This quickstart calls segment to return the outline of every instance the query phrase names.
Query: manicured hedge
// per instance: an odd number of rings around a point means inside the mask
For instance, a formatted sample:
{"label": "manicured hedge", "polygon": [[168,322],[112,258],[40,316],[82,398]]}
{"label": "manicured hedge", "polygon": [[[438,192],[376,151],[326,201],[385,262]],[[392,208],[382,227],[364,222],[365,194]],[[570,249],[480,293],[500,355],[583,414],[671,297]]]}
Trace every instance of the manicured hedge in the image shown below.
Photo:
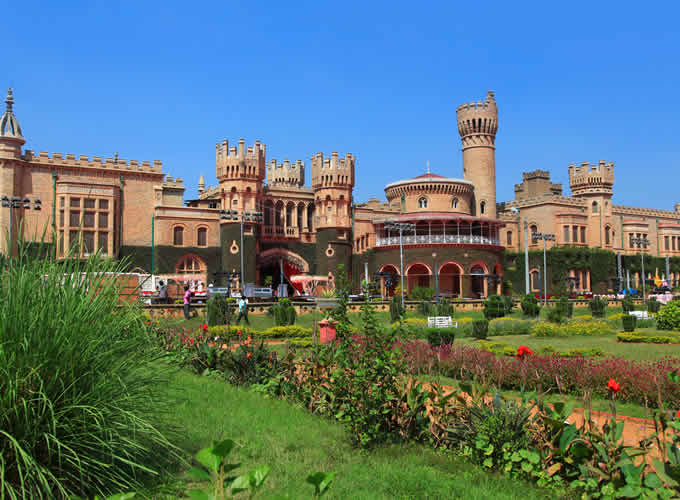
{"label": "manicured hedge", "polygon": [[645,332],[639,331],[632,332],[622,332],[617,334],[617,340],[621,342],[630,343],[643,343],[666,344],[676,344],[680,343],[680,335],[651,335]]}
{"label": "manicured hedge", "polygon": [[[224,340],[250,337],[254,339],[289,339],[312,338],[312,329],[302,327],[297,325],[279,326],[272,327],[265,330],[254,330],[247,327],[219,325],[221,326],[213,326],[209,327],[209,335],[212,337],[219,337]],[[237,334],[241,331],[241,335]]]}
{"label": "manicured hedge", "polygon": [[534,323],[531,329],[531,335],[539,337],[578,336],[588,336],[610,334],[614,332],[612,327],[606,320],[595,320],[587,321],[571,320],[564,323],[556,323],[541,321]]}

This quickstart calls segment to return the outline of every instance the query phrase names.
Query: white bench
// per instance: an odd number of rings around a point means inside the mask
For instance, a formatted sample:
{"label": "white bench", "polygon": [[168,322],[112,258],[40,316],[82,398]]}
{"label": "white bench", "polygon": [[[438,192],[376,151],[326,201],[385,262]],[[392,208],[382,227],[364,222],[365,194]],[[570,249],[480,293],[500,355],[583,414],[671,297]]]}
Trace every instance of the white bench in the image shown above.
{"label": "white bench", "polygon": [[628,315],[635,316],[638,320],[643,319],[649,319],[649,315],[647,311],[630,311]]}
{"label": "white bench", "polygon": [[428,317],[428,328],[458,328],[457,322],[453,322],[451,316],[444,316],[440,317]]}

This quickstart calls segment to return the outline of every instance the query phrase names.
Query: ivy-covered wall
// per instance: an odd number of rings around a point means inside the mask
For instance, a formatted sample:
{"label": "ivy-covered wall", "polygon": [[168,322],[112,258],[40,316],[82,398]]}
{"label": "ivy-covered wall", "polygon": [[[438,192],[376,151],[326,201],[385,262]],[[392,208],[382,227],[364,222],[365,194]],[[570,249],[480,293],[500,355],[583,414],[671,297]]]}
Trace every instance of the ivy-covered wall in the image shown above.
{"label": "ivy-covered wall", "polygon": [[[221,260],[222,268],[218,271],[225,272],[238,272],[241,267],[241,251],[243,251],[243,257],[245,269],[245,281],[251,283],[255,282],[256,276],[256,259],[257,253],[256,236],[252,235],[244,234],[243,243],[244,249],[240,248],[240,223],[233,223],[231,224],[221,224],[220,228],[221,244]],[[238,248],[237,253],[232,253],[231,249],[234,242]],[[253,231],[259,231],[259,227],[255,226]]]}
{"label": "ivy-covered wall", "polygon": [[[155,246],[155,260],[154,264],[156,274],[174,274],[176,271],[176,267],[181,257],[187,254],[194,254],[201,258],[206,264],[207,268],[207,277],[210,282],[212,277],[212,273],[220,269],[220,247],[185,247],[163,246]],[[132,267],[139,267],[148,272],[152,272],[152,265],[151,261],[152,249],[150,246],[124,246],[120,249],[119,258],[128,258]]]}
{"label": "ivy-covered wall", "polygon": [[[339,238],[339,230],[333,229],[327,229],[317,230],[315,250],[316,255],[315,262],[315,274],[322,275],[326,275],[330,272],[337,277],[337,273],[338,265],[343,264],[347,272],[351,268],[352,250],[352,236],[350,235],[343,239]],[[330,247],[331,251],[327,251]]]}

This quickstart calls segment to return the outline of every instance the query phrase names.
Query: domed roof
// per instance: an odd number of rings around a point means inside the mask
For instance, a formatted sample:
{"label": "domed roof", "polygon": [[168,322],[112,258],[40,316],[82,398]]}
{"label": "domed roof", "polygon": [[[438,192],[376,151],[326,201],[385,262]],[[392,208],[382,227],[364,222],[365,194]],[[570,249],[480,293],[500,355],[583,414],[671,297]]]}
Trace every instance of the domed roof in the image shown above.
{"label": "domed roof", "polygon": [[6,106],[6,110],[0,119],[0,137],[6,137],[18,139],[23,139],[22,132],[18,121],[13,112],[13,106],[14,102],[12,89],[9,87],[7,96],[5,100]]}

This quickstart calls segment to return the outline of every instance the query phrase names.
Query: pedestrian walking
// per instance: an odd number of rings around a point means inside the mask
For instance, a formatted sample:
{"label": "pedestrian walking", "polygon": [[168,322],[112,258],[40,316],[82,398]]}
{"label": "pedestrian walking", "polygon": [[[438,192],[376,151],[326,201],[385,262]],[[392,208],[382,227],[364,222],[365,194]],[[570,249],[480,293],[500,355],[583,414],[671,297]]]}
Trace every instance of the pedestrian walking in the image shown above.
{"label": "pedestrian walking", "polygon": [[184,285],[184,316],[186,320],[190,320],[190,311],[191,297],[191,293],[190,289],[188,285]]}
{"label": "pedestrian walking", "polygon": [[239,313],[236,322],[239,325],[242,318],[243,318],[248,326],[250,326],[248,316],[248,303],[247,299],[241,294],[238,304]]}

